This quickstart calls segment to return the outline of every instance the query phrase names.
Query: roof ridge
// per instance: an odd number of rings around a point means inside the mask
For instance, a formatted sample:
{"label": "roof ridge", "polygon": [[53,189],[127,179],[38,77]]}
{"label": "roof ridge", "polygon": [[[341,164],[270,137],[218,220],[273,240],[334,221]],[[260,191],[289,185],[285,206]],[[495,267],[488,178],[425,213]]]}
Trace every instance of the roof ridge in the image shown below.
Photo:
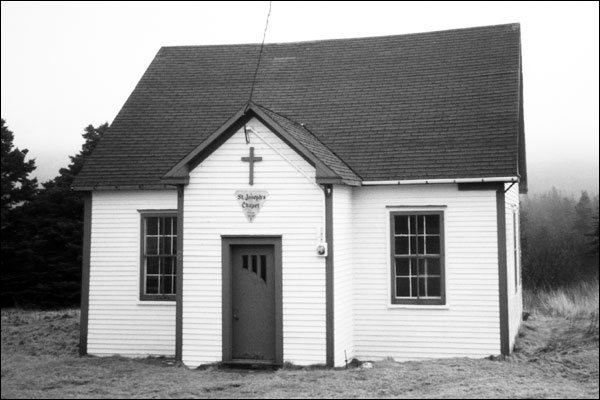
{"label": "roof ridge", "polygon": [[[414,32],[398,34],[355,37],[334,38],[328,39],[303,40],[284,42],[265,42],[265,46],[289,45],[298,44],[322,43],[329,42],[354,41],[374,39],[381,39],[401,37],[405,37],[443,33],[458,32],[463,32],[471,30],[479,30],[497,28],[503,27],[506,28],[510,27],[514,30],[520,30],[520,23],[516,22],[512,23],[479,26],[463,28],[441,29],[430,31]],[[255,46],[260,46],[260,43],[234,43],[232,44],[216,44],[186,45],[161,46],[161,49],[169,49],[201,47],[232,47]]]}

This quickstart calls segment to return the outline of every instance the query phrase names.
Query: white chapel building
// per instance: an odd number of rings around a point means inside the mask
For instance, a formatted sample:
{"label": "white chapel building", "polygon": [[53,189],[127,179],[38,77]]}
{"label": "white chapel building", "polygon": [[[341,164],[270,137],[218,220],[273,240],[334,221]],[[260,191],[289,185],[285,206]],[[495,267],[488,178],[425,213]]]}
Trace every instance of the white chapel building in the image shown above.
{"label": "white chapel building", "polygon": [[274,44],[265,44],[255,79],[260,44],[162,47],[76,179],[74,186],[86,198],[80,352],[93,355],[172,356],[191,368],[210,363],[284,364],[342,366],[351,359],[378,360],[392,356],[396,361],[448,357],[483,357],[511,352],[520,324],[522,305],[519,234],[519,194],[527,191],[524,132],[520,29],[518,24],[502,25],[395,36]]}

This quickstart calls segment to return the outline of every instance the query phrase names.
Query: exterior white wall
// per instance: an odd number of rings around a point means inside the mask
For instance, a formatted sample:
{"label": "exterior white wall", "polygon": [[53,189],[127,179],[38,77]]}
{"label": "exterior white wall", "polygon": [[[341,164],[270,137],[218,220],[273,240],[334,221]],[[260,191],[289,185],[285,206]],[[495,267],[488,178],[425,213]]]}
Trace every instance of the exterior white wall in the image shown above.
{"label": "exterior white wall", "polygon": [[92,192],[92,209],[88,341],[88,353],[94,355],[108,355],[119,354],[124,356],[175,355],[175,302],[155,302],[139,300],[140,268],[140,243],[141,217],[138,210],[175,210],[177,206],[176,191],[102,191]]}
{"label": "exterior white wall", "polygon": [[[482,357],[500,353],[498,263],[496,205],[496,191],[459,191],[455,184],[433,185],[405,185],[362,187],[353,191],[354,319],[354,342],[355,356],[362,360],[374,360],[391,357],[399,361],[424,358],[457,357]],[[445,242],[446,306],[406,306],[390,304],[390,243],[389,210],[388,206],[408,206],[417,208],[428,206],[444,206]]]}
{"label": "exterior white wall", "polygon": [[334,360],[335,366],[344,366],[346,361],[351,361],[354,356],[353,334],[354,330],[353,319],[353,250],[352,246],[353,226],[352,189],[347,186],[333,186],[333,204],[334,266]]}
{"label": "exterior white wall", "polygon": [[[334,357],[336,366],[343,366],[346,359],[374,360],[392,356],[397,360],[461,356],[482,357],[500,352],[496,200],[495,191],[458,191],[456,184],[440,185],[411,185],[350,188],[336,185],[333,192],[334,231]],[[320,234],[325,234],[323,191],[314,184],[315,169],[266,128],[254,120],[249,123],[277,152],[251,133],[251,144],[246,144],[243,131],[238,132],[190,173],[190,183],[185,189],[184,206],[183,362],[190,367],[221,361],[222,357],[222,292],[221,235],[282,235],[284,360],[303,365],[324,363],[326,352],[325,258],[317,256],[315,250]],[[133,356],[173,355],[175,347],[175,302],[139,301],[140,263],[140,210],[176,210],[178,197],[174,191],[101,191],[93,193],[88,344],[88,354]],[[413,207],[440,206],[444,211],[446,287],[446,306],[406,306],[390,304],[390,242],[389,211],[401,209],[393,206]],[[518,184],[506,192],[507,268],[510,344],[512,349],[520,325],[522,306],[522,286],[515,287],[513,241],[513,209],[519,210]],[[253,223],[247,221],[234,195],[235,190],[268,190],[269,196]],[[255,164],[255,186],[248,186],[248,164],[239,159],[248,155],[250,145],[263,160]]]}
{"label": "exterior white wall", "polygon": [[[222,360],[222,276],[221,235],[282,235],[283,325],[283,359],[300,365],[325,363],[326,345],[325,258],[315,255],[319,231],[324,232],[324,193],[314,182],[315,169],[258,121],[252,120],[247,124],[278,150],[281,155],[250,132],[251,144],[246,143],[243,129],[237,132],[190,173],[190,181],[184,192],[183,362],[189,367]],[[252,223],[248,222],[234,195],[236,190],[263,190],[268,192],[268,198]],[[249,164],[239,159],[247,156],[251,146],[255,148],[255,155],[263,160],[255,164],[254,186],[248,186]],[[300,168],[311,180],[306,179],[296,168]]]}
{"label": "exterior white wall", "polygon": [[[506,240],[507,262],[507,292],[509,319],[509,341],[511,352],[513,348],[518,333],[522,318],[522,288],[520,276],[520,240],[519,199],[519,189],[518,184],[514,184],[505,194],[506,219]],[[517,240],[516,244],[517,250],[517,269],[515,272],[515,227],[513,221],[513,212],[515,212],[516,220],[516,230]],[[509,183],[506,187],[508,190]]]}

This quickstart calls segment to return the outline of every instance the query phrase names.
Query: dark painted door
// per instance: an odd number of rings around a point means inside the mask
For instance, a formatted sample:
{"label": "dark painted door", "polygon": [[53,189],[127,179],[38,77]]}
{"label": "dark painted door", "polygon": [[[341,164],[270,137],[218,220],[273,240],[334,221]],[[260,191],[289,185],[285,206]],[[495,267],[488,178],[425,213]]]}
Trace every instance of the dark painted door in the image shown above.
{"label": "dark painted door", "polygon": [[232,258],[232,360],[252,360],[275,361],[275,285],[274,262],[274,246],[260,245],[241,245],[233,247]]}

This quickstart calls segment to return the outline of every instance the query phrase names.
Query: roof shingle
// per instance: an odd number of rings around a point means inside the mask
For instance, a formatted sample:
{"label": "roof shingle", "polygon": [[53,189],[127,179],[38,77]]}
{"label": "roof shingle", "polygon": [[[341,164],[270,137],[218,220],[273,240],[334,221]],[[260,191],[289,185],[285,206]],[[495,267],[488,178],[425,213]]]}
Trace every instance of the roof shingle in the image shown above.
{"label": "roof shingle", "polygon": [[[265,45],[252,100],[298,138],[316,156],[335,165],[335,172],[369,181],[514,176],[519,174],[519,138],[522,134],[520,92],[520,41],[518,24],[492,26],[406,35]],[[160,179],[168,170],[215,131],[247,102],[260,45],[162,47],[75,181],[76,187],[160,185]]]}

